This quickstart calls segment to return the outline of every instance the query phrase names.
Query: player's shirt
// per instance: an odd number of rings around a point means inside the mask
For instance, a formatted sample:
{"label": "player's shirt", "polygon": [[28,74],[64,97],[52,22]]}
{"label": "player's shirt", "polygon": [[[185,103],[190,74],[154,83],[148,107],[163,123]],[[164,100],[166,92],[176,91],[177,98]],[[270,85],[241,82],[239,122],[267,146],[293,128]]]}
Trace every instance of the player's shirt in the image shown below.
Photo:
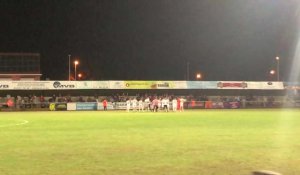
{"label": "player's shirt", "polygon": [[138,103],[140,107],[143,106],[143,101],[141,100],[139,100]]}
{"label": "player's shirt", "polygon": [[103,106],[106,107],[107,105],[107,100],[104,100],[103,102]]}
{"label": "player's shirt", "polygon": [[175,106],[177,105],[177,100],[175,99],[172,100],[172,105]]}
{"label": "player's shirt", "polygon": [[130,102],[131,104],[130,100],[127,100],[126,103],[127,107],[130,107]]}
{"label": "player's shirt", "polygon": [[132,106],[135,107],[137,106],[137,100],[135,99],[133,100],[132,101]]}
{"label": "player's shirt", "polygon": [[163,106],[167,106],[168,104],[168,100],[167,99],[163,99],[162,102],[162,103]]}
{"label": "player's shirt", "polygon": [[150,99],[148,98],[146,98],[145,101],[146,104],[150,104]]}
{"label": "player's shirt", "polygon": [[184,107],[183,106],[185,100],[182,98],[180,100],[180,107]]}

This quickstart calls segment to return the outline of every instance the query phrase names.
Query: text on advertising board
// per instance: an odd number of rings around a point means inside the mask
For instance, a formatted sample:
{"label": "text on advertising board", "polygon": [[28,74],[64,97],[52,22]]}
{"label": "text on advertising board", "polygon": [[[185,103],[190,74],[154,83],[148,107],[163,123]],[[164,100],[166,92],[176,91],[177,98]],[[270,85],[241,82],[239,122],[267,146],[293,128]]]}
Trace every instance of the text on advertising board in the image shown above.
{"label": "text on advertising board", "polygon": [[53,87],[56,88],[68,88],[66,89],[71,88],[75,88],[75,85],[69,84],[62,84],[58,81],[56,81],[53,83]]}

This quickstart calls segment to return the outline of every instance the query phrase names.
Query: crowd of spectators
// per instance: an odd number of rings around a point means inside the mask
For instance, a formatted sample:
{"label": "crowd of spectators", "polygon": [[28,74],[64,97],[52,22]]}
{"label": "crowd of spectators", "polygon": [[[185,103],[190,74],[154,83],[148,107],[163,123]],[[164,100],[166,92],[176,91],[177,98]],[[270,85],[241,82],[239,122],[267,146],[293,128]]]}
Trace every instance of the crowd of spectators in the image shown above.
{"label": "crowd of spectators", "polygon": [[125,102],[129,99],[133,98],[145,100],[147,97],[151,101],[155,98],[161,99],[166,98],[170,100],[170,101],[176,98],[180,97],[184,98],[186,102],[204,102],[209,101],[218,103],[219,102],[239,102],[242,107],[271,107],[275,106],[280,103],[295,101],[295,98],[292,99],[287,96],[281,96],[277,97],[271,96],[251,96],[253,95],[247,96],[208,96],[204,95],[196,96],[192,95],[180,96],[172,94],[139,94],[131,95],[123,93],[124,94],[117,94],[109,96],[100,96],[96,95],[92,96],[74,96],[68,95],[64,96],[60,94],[54,94],[51,96],[46,96],[40,95],[38,96],[34,94],[26,96],[20,97],[22,96],[11,97],[9,94],[5,97],[0,97],[0,104],[5,107],[9,98],[13,103],[16,108],[47,108],[50,103],[58,103],[81,102],[102,102],[103,100],[107,100],[107,102]]}

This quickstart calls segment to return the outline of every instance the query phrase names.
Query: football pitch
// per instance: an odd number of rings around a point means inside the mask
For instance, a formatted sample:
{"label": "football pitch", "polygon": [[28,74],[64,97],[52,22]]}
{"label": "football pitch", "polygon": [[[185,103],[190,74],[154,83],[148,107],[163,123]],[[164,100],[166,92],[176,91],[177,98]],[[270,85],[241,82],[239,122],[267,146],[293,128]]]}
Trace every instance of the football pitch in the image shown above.
{"label": "football pitch", "polygon": [[104,111],[62,112],[0,112],[0,175],[122,175],[238,175],[248,175],[255,170],[264,169],[276,171],[286,175],[300,175],[300,110],[284,109],[264,110],[200,110],[180,112],[160,112],[156,113],[144,112]]}

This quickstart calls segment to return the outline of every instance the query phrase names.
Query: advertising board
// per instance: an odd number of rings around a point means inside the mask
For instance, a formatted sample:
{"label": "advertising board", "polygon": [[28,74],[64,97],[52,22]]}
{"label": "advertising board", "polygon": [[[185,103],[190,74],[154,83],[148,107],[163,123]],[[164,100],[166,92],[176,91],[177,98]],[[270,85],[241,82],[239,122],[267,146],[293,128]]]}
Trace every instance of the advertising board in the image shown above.
{"label": "advertising board", "polygon": [[[113,110],[114,108],[114,104],[110,102],[108,102],[107,105],[107,110]],[[97,106],[97,110],[104,110],[103,103],[98,103]]]}
{"label": "advertising board", "polygon": [[55,81],[50,83],[53,85],[49,87],[51,87],[50,89],[62,90],[63,89],[77,89],[76,85],[76,81]]}
{"label": "advertising board", "polygon": [[284,88],[283,82],[256,82],[234,81],[0,81],[0,90],[68,90],[75,89],[73,90],[87,89],[241,89],[274,90],[283,90]]}
{"label": "advertising board", "polygon": [[10,89],[21,90],[44,90],[49,89],[51,88],[53,83],[49,81],[13,81],[12,80]]}
{"label": "advertising board", "polygon": [[125,85],[124,81],[109,81],[109,89],[125,89]]}
{"label": "advertising board", "polygon": [[98,104],[95,102],[86,102],[82,103],[76,103],[76,110],[97,110]]}
{"label": "advertising board", "polygon": [[187,84],[187,88],[185,89],[216,89],[218,88],[217,85],[218,82],[216,81],[188,81],[186,82]]}

